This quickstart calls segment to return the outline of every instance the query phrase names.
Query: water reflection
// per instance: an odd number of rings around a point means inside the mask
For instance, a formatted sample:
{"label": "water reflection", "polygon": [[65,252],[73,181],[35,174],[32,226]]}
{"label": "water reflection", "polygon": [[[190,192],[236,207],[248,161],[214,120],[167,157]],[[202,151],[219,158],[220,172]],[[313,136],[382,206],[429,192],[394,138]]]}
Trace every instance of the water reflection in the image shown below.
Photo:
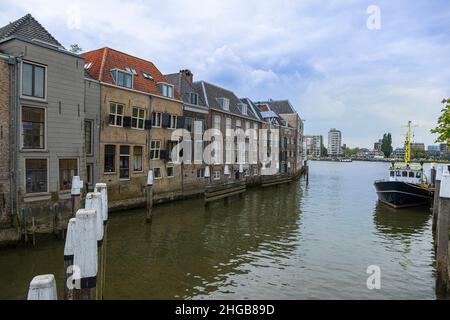
{"label": "water reflection", "polygon": [[[234,285],[231,278],[235,275],[248,273],[254,268],[277,266],[290,256],[295,249],[295,239],[299,221],[299,199],[301,192],[297,183],[272,188],[249,190],[242,199],[234,198],[226,205],[222,202],[213,203],[209,208],[205,208],[202,200],[179,202],[155,207],[152,226],[143,223],[143,212],[137,211],[116,217],[111,222],[110,233],[115,235],[109,245],[108,283],[107,298],[135,298],[140,299],[189,298],[200,295],[206,295],[224,286],[231,291]],[[126,290],[131,290],[133,294],[127,295]],[[125,277],[116,277],[122,273]]]}

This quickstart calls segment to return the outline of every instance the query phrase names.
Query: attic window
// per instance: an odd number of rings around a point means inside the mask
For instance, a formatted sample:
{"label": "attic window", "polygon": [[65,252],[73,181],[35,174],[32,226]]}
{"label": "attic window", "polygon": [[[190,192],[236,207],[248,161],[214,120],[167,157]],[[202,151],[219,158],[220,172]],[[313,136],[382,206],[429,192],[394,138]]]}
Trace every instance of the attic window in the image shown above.
{"label": "attic window", "polygon": [[137,75],[137,73],[135,69],[133,68],[131,68],[127,67],[126,70],[127,71],[132,74],[135,75]]}
{"label": "attic window", "polygon": [[164,97],[173,98],[173,85],[171,85],[164,83],[158,83],[158,87],[159,87],[161,93]]}
{"label": "attic window", "polygon": [[198,105],[198,94],[193,92],[190,92],[189,95],[189,100],[190,104],[197,105]]}
{"label": "attic window", "polygon": [[150,74],[146,72],[142,72],[143,77],[150,80],[153,80],[153,78]]}
{"label": "attic window", "polygon": [[85,63],[84,68],[84,69],[88,70],[92,65],[94,63],[90,62],[89,63]]}
{"label": "attic window", "polygon": [[128,88],[133,88],[133,74],[128,73],[117,69],[113,69],[111,72],[112,77],[116,85]]}
{"label": "attic window", "polygon": [[244,115],[247,115],[247,105],[245,103],[241,103],[240,106],[241,113]]}
{"label": "attic window", "polygon": [[222,97],[217,99],[219,104],[223,110],[229,111],[229,99]]}

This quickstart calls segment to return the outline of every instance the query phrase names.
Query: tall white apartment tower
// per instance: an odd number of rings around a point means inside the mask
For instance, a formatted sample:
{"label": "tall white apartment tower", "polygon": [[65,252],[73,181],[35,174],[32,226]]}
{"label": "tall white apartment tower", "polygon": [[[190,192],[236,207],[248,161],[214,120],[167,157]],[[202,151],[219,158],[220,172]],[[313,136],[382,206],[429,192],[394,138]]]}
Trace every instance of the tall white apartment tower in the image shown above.
{"label": "tall white apartment tower", "polygon": [[341,131],[338,130],[334,128],[331,128],[328,134],[328,155],[331,156],[338,156],[342,155],[341,142],[342,144],[342,136]]}

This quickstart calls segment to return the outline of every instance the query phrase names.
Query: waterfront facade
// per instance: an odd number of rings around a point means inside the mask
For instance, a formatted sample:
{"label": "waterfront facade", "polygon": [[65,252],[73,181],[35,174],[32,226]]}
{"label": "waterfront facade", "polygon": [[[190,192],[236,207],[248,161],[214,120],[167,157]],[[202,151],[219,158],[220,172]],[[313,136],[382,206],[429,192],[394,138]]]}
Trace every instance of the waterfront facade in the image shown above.
{"label": "waterfront facade", "polygon": [[173,165],[169,150],[176,141],[172,141],[172,132],[179,127],[182,119],[183,105],[173,87],[156,67],[153,63],[110,48],[103,48],[84,53],[86,68],[90,75],[101,84],[99,181],[107,183],[112,207],[118,208],[142,205],[145,200],[145,190],[148,170],[152,168],[154,175],[153,195],[156,202],[168,199],[173,199],[181,196],[181,170],[179,165]]}
{"label": "waterfront facade", "polygon": [[10,103],[9,95],[10,89],[10,80],[9,66],[7,62],[8,56],[0,56],[0,225],[7,224],[11,221],[10,206],[11,204],[10,197],[12,190],[10,180],[10,154],[9,149],[10,133],[9,135],[10,125],[9,121],[10,117],[9,109]]}
{"label": "waterfront facade", "polygon": [[[42,222],[43,228],[58,229],[65,222],[56,217],[62,218],[61,214],[70,211],[70,196],[72,177],[77,174],[84,180],[86,176],[85,167],[83,123],[84,123],[84,62],[82,57],[65,50],[59,42],[29,14],[0,29],[0,53],[9,56],[8,62],[12,64],[13,79],[19,79],[18,84],[9,89],[10,103],[9,111],[14,123],[9,127],[14,129],[14,139],[8,143],[9,153],[13,152],[9,168],[14,182],[13,191],[15,205],[13,214],[18,214],[23,219],[34,217],[36,222]],[[54,219],[48,219],[49,211],[54,215]],[[30,209],[22,213],[21,208]],[[60,220],[60,224],[53,223],[56,220]]]}
{"label": "waterfront facade", "polygon": [[260,174],[260,168],[258,163],[249,163],[250,144],[249,137],[245,137],[244,150],[240,150],[245,156],[243,163],[239,163],[238,154],[239,145],[236,137],[227,136],[227,130],[235,130],[240,129],[245,130],[250,129],[254,129],[258,132],[261,127],[262,122],[249,105],[241,101],[232,91],[204,81],[194,82],[194,88],[201,93],[202,97],[209,109],[209,115],[207,124],[208,128],[219,130],[222,135],[222,140],[220,143],[226,151],[234,150],[234,155],[229,152],[224,152],[221,164],[212,165],[210,169],[211,182],[238,181],[247,178],[257,178]]}
{"label": "waterfront facade", "polygon": [[342,155],[342,146],[341,148],[342,142],[342,136],[341,131],[338,130],[334,128],[331,128],[328,134],[328,155],[332,157],[337,157]]}
{"label": "waterfront facade", "polygon": [[205,179],[205,170],[206,166],[202,160],[204,143],[202,139],[208,123],[209,115],[209,109],[204,100],[202,92],[198,92],[193,83],[193,73],[189,70],[185,69],[177,73],[165,75],[167,79],[179,93],[183,102],[183,122],[180,127],[186,130],[186,134],[189,134],[189,140],[185,141],[185,148],[183,148],[183,153],[186,157],[181,164],[181,184],[183,197],[191,196],[203,193],[210,179]]}

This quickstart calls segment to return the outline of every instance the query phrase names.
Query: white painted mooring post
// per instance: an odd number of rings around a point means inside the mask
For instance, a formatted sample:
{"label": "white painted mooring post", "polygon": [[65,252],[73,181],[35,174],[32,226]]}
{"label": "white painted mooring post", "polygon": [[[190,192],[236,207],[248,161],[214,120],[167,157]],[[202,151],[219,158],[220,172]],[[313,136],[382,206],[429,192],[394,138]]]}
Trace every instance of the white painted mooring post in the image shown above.
{"label": "white painted mooring post", "polygon": [[435,242],[434,241],[435,247],[435,251],[436,249],[437,240],[436,237],[436,232],[437,220],[439,213],[439,202],[440,194],[439,196],[442,174],[442,166],[438,164],[434,164],[434,167],[432,167],[432,171],[434,169],[435,173],[434,182],[434,187],[435,189],[433,201],[433,210],[432,229],[433,235]]}
{"label": "white painted mooring post", "polygon": [[93,209],[80,209],[76,214],[76,232],[74,252],[74,268],[75,268],[73,277],[75,282],[74,296],[74,300],[95,300],[96,296],[97,275],[98,267],[97,234],[97,212]]}
{"label": "white painted mooring post", "polygon": [[107,234],[108,212],[108,198],[107,185],[104,183],[97,183],[95,186],[95,192],[99,192],[101,195],[102,206],[103,224],[104,225],[103,232],[103,240],[101,260],[101,271],[100,269],[101,277],[101,295],[100,299],[103,299],[104,295],[105,286],[106,278],[106,265],[107,243]]}
{"label": "white painted mooring post", "polygon": [[437,268],[437,273],[436,288],[438,292],[446,293],[449,288],[449,275],[448,270],[449,248],[449,226],[450,204],[450,174],[445,169],[441,179],[439,209],[439,215],[437,221],[437,250],[436,254]]}
{"label": "white painted mooring post", "polygon": [[73,300],[73,288],[74,284],[72,276],[73,274],[74,252],[76,227],[76,218],[71,218],[68,224],[67,233],[64,250],[64,300]]}
{"label": "white painted mooring post", "polygon": [[40,275],[33,278],[30,284],[28,293],[27,300],[57,300],[57,294],[56,283],[55,278],[53,274],[48,274],[46,275]]}
{"label": "white painted mooring post", "polygon": [[74,176],[72,179],[71,197],[72,205],[72,217],[74,217],[76,213],[80,208],[81,198],[81,190],[83,187],[83,181],[81,181],[79,176]]}
{"label": "white painted mooring post", "polygon": [[151,224],[152,220],[152,216],[153,196],[153,192],[152,188],[154,179],[153,176],[153,171],[149,169],[147,178],[146,195],[146,211],[147,209],[146,218],[146,222]]}
{"label": "white painted mooring post", "polygon": [[103,276],[102,278],[103,265],[102,267],[103,259],[103,244],[104,236],[103,203],[100,191],[99,192],[89,193],[86,196],[86,200],[85,209],[92,209],[96,210],[96,227],[97,237],[98,259],[98,272],[97,291],[96,296],[99,301],[102,296],[102,284]]}

